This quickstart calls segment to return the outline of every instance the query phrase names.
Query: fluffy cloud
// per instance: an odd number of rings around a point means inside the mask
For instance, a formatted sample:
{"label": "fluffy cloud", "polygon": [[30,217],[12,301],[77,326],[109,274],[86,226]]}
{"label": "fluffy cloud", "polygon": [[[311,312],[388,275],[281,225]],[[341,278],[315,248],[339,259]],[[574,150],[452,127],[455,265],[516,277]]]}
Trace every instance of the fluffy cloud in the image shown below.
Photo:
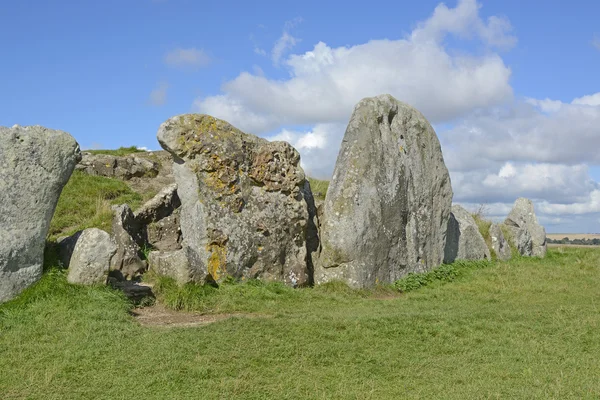
{"label": "fluffy cloud", "polygon": [[211,62],[211,58],[207,55],[205,51],[201,49],[191,48],[177,48],[165,54],[164,61],[168,66],[180,68],[186,68],[197,69],[206,66]]}
{"label": "fluffy cloud", "polygon": [[444,38],[449,34],[476,39],[490,46],[511,44],[516,40],[509,34],[510,24],[505,20],[493,17],[483,22],[478,13],[479,6],[475,0],[461,0],[456,8],[450,9],[442,5],[438,6],[432,17],[422,23],[405,39],[393,40],[375,40],[355,46],[333,48],[322,42],[315,45],[313,50],[300,54],[291,55],[282,62],[289,70],[290,79],[275,80],[245,72],[222,86],[223,94],[197,99],[194,106],[198,111],[224,118],[243,129],[259,133],[265,133],[286,125],[305,125],[346,122],[355,104],[362,98],[383,93],[389,93],[415,106],[433,121],[445,121],[465,114],[476,108],[496,105],[512,98],[512,89],[509,82],[511,72],[497,53],[489,51],[477,55],[455,54],[444,47]]}
{"label": "fluffy cloud", "polygon": [[[287,51],[291,50],[301,40],[291,35],[290,31],[303,21],[299,17],[292,20],[286,22],[282,35],[276,42],[271,52],[271,58],[274,64],[277,65],[279,64],[281,59]],[[262,53],[256,51],[257,48],[255,47],[255,53],[264,55],[264,50]]]}
{"label": "fluffy cloud", "polygon": [[160,82],[156,88],[152,90],[149,97],[149,102],[153,105],[158,106],[165,105],[167,98],[167,93],[169,86],[167,82]]}

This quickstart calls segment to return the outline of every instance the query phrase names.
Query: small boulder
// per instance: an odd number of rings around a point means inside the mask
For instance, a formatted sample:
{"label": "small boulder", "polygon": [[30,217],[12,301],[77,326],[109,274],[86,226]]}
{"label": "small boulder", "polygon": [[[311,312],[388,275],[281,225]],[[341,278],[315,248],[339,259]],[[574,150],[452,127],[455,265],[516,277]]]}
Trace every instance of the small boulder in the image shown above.
{"label": "small boulder", "polygon": [[201,283],[205,276],[205,272],[198,268],[198,264],[190,263],[188,259],[188,248],[184,248],[176,251],[151,251],[148,257],[149,269],[160,276],[166,276],[174,279],[178,284],[183,285],[192,282]]}
{"label": "small boulder", "polygon": [[361,100],[355,108],[345,133],[325,200],[320,236],[322,249],[315,270],[315,283],[321,283],[333,280],[341,280],[354,287],[368,287],[380,283],[391,283],[411,272],[423,272],[440,265],[443,260],[448,218],[450,214],[452,191],[449,174],[444,162],[439,141],[435,132],[424,116],[410,105],[400,102],[388,94]]}
{"label": "small boulder", "polygon": [[512,253],[510,245],[508,241],[505,237],[500,225],[495,223],[490,226],[489,232],[490,236],[492,249],[495,253],[498,259],[504,261],[508,260],[512,257]]}
{"label": "small boulder", "polygon": [[448,224],[448,228],[444,260],[445,263],[451,263],[457,260],[491,260],[490,251],[472,215],[459,205],[453,205]]}
{"label": "small boulder", "polygon": [[80,236],[83,231],[79,231],[74,234],[70,236],[66,237],[57,238],[58,256],[63,268],[69,268],[70,260],[76,244]]}
{"label": "small boulder", "polygon": [[79,236],[72,254],[70,260],[67,280],[71,283],[87,285],[100,284],[106,283],[110,266],[110,261],[117,250],[116,244],[108,233],[96,228],[91,228],[83,231]]}
{"label": "small boulder", "polygon": [[546,234],[544,227],[538,223],[535,213],[533,202],[525,198],[518,198],[515,203],[513,208],[504,222],[509,228],[521,255],[528,256],[544,257],[547,251]]}
{"label": "small boulder", "polygon": [[131,232],[139,232],[139,227],[135,218],[129,206],[126,204],[112,207],[114,213],[112,227],[112,231],[117,247],[116,253],[111,262],[111,276],[121,279],[132,279],[138,276],[147,269],[147,264],[141,257],[141,249],[132,236]]}
{"label": "small boulder", "polygon": [[46,236],[62,189],[69,179],[77,162],[81,158],[79,146],[73,137],[67,133],[38,126],[30,126],[24,127],[16,125],[11,128],[0,127],[0,303],[11,299],[40,278],[42,271]]}

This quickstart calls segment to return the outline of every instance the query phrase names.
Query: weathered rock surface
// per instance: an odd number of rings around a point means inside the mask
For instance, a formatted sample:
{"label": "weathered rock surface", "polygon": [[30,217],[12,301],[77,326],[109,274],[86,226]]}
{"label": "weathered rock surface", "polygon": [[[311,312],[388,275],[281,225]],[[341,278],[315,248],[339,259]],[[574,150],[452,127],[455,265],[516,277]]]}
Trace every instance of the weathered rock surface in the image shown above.
{"label": "weathered rock surface", "polygon": [[226,122],[206,115],[189,114],[173,117],[162,124],[158,132],[158,139],[162,147],[174,156],[173,169],[181,202],[181,226],[184,242],[188,247],[188,260],[192,265],[199,264],[206,280],[220,281],[228,276],[280,281],[292,286],[310,283],[306,244],[308,215],[307,204],[304,198],[305,176],[299,164],[300,158],[298,152],[286,142],[271,142],[242,132]]}
{"label": "weathered rock surface", "polygon": [[154,251],[150,252],[148,257],[149,265],[149,269],[159,275],[173,278],[180,285],[191,282],[201,283],[206,275],[206,271],[200,268],[199,264],[188,262],[188,248],[183,248],[179,250],[166,252],[160,251]]}
{"label": "weathered rock surface", "polygon": [[452,198],[450,179],[442,154],[438,139],[432,127],[420,112],[388,95],[362,99],[355,108],[346,131],[326,197],[320,235],[322,248],[315,272],[316,283],[340,279],[355,287],[371,286],[379,282],[386,283],[392,282],[410,272],[422,272],[439,265],[443,260],[447,226]]}
{"label": "weathered rock surface", "polygon": [[509,243],[507,239],[504,235],[500,225],[495,223],[490,226],[489,234],[490,234],[492,250],[494,251],[498,259],[504,261],[510,259],[512,256],[512,251]]}
{"label": "weathered rock surface", "polygon": [[155,162],[143,157],[138,156],[134,154],[126,156],[117,156],[105,154],[93,154],[84,152],[81,161],[75,168],[91,175],[95,175],[119,178],[124,180],[128,180],[135,177],[154,177],[158,175],[159,165]]}
{"label": "weathered rock surface", "polygon": [[513,208],[504,222],[511,230],[513,237],[521,255],[528,256],[544,257],[547,249],[546,240],[546,233],[544,227],[539,224],[536,217],[533,204],[531,200],[524,198],[518,198],[514,204]]}
{"label": "weathered rock surface", "polygon": [[16,125],[11,128],[0,127],[0,302],[6,301],[14,297],[24,289],[39,279],[42,272],[44,246],[49,227],[59,196],[80,157],[79,146],[73,137],[67,133],[38,126],[21,127]]}
{"label": "weathered rock surface", "polygon": [[97,228],[91,228],[83,231],[78,238],[70,260],[67,280],[71,283],[87,285],[100,284],[106,283],[109,271],[110,261],[117,250],[116,244],[109,234]]}
{"label": "weathered rock surface", "polygon": [[491,255],[487,245],[472,215],[459,205],[453,205],[452,209],[448,222],[448,227],[447,236],[444,259],[444,263],[451,263],[457,260],[491,260]]}
{"label": "weathered rock surface", "polygon": [[132,279],[140,275],[147,269],[147,265],[141,256],[141,249],[132,236],[131,232],[139,232],[139,227],[133,213],[128,205],[124,204],[125,205],[113,206],[114,213],[112,227],[112,231],[117,247],[117,251],[111,261],[111,276],[122,279]]}
{"label": "weathered rock surface", "polygon": [[133,235],[139,246],[147,246],[164,251],[177,250],[182,248],[181,244],[182,238],[180,224],[180,210],[181,202],[177,194],[177,184],[172,184],[159,192],[156,196],[141,207],[134,215],[139,231]]}

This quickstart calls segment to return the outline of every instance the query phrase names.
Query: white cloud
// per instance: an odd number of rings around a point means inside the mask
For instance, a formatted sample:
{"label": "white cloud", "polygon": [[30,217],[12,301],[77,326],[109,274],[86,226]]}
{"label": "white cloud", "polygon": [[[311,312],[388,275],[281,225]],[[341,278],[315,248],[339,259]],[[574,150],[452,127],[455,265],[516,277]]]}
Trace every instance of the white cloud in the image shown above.
{"label": "white cloud", "polygon": [[167,82],[162,82],[157,85],[157,87],[151,91],[149,98],[151,104],[156,106],[160,106],[165,104],[167,100],[167,93],[169,86]]}
{"label": "white cloud", "polygon": [[495,18],[485,23],[478,15],[475,0],[462,0],[456,8],[448,9],[424,22],[407,39],[391,40],[375,40],[355,46],[333,48],[322,42],[315,45],[312,51],[291,55],[281,62],[289,69],[290,79],[271,79],[245,72],[222,86],[223,94],[196,99],[195,107],[198,111],[224,118],[240,128],[259,133],[265,133],[286,125],[305,125],[347,122],[354,105],[362,98],[387,93],[415,106],[434,122],[453,119],[480,107],[487,107],[502,103],[512,98],[512,89],[509,83],[511,72],[499,55],[492,52],[476,55],[457,55],[444,47],[443,38],[449,34],[462,34],[460,24],[476,24],[480,26],[471,33],[479,40],[493,43],[510,41],[506,33],[509,25],[499,24]]}
{"label": "white cloud", "polygon": [[[271,54],[271,58],[274,64],[277,65],[279,64],[281,59],[287,51],[291,50],[301,40],[291,35],[290,31],[303,21],[303,20],[299,17],[285,23],[284,29],[281,36],[275,43],[272,49]],[[256,53],[261,55],[261,52]],[[255,52],[257,50],[255,47]]]}
{"label": "white cloud", "polygon": [[596,49],[600,50],[600,36],[596,35],[594,35],[594,37],[591,42],[592,46],[594,46]]}
{"label": "white cloud", "polygon": [[176,48],[166,54],[164,60],[166,64],[172,67],[197,69],[206,66],[211,62],[211,58],[206,53],[203,49],[189,48]]}

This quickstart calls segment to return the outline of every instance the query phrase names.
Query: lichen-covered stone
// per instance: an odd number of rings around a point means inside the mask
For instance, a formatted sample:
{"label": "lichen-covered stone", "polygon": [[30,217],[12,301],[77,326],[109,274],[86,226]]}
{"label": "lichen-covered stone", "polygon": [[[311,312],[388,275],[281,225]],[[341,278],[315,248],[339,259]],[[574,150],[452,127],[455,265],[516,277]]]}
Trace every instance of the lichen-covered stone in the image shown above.
{"label": "lichen-covered stone", "polygon": [[79,146],[73,137],[67,133],[38,126],[21,127],[17,125],[11,128],[0,127],[0,302],[8,301],[40,278],[42,270],[45,241],[58,199],[63,188],[69,179],[80,156]]}
{"label": "lichen-covered stone", "polygon": [[377,283],[390,283],[410,272],[422,272],[441,264],[444,254],[447,225],[452,199],[452,191],[448,171],[445,165],[438,139],[432,127],[420,112],[388,95],[362,99],[355,108],[346,131],[326,197],[320,235],[322,249],[315,271],[315,283],[340,279],[355,287],[371,286]]}
{"label": "lichen-covered stone", "polygon": [[521,255],[528,256],[544,257],[547,249],[546,238],[546,233],[544,227],[538,223],[535,213],[533,203],[531,200],[524,198],[518,198],[515,203],[513,208],[504,222],[505,225],[508,226],[513,235],[516,244]]}
{"label": "lichen-covered stone", "polygon": [[457,260],[491,260],[491,256],[490,251],[472,215],[459,205],[452,205],[452,209],[448,222],[448,227],[447,236],[444,259],[444,263],[451,263]]}
{"label": "lichen-covered stone", "polygon": [[512,251],[510,245],[501,228],[500,224],[493,223],[490,227],[489,231],[491,242],[491,246],[496,255],[499,260],[506,261],[512,257]]}
{"label": "lichen-covered stone", "polygon": [[109,271],[110,261],[117,250],[116,244],[109,234],[97,228],[91,228],[83,231],[79,236],[70,259],[68,274],[67,278],[68,282],[78,284],[89,285],[106,283]]}
{"label": "lichen-covered stone", "polygon": [[155,162],[146,158],[137,156],[133,154],[125,156],[117,156],[105,154],[94,154],[84,152],[81,161],[77,164],[76,169],[91,175],[96,175],[108,177],[113,177],[128,180],[135,177],[153,177],[159,174],[159,165]]}
{"label": "lichen-covered stone", "polygon": [[307,284],[310,280],[307,264],[306,235],[309,215],[303,193],[305,181],[304,173],[299,164],[300,158],[298,152],[286,142],[271,142],[242,132],[226,122],[207,115],[189,114],[171,118],[161,125],[158,132],[158,139],[162,147],[174,156],[173,169],[181,202],[181,227],[185,246],[189,247],[188,257],[200,264],[207,280],[219,282],[228,276],[280,281],[292,286]]}

